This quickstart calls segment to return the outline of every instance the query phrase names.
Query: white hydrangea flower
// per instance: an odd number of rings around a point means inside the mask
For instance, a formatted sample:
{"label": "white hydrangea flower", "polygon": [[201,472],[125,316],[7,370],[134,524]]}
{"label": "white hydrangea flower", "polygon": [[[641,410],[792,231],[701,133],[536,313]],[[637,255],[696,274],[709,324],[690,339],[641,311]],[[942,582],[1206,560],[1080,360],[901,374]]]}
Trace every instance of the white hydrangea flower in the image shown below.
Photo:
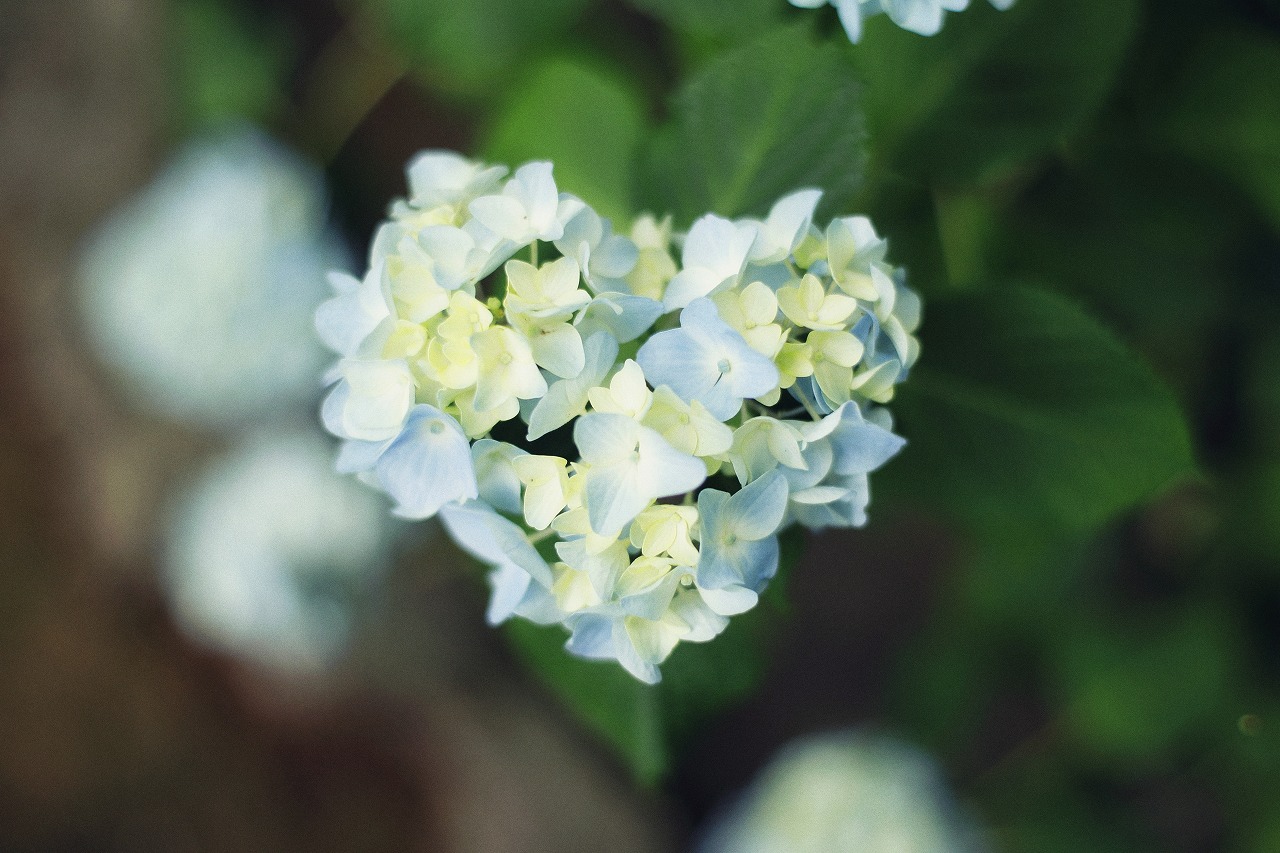
{"label": "white hydrangea flower", "polygon": [[769,214],[763,222],[757,223],[757,236],[749,254],[749,260],[755,264],[769,264],[783,261],[794,252],[808,232],[814,213],[823,193],[817,189],[804,189],[786,196],[773,205]]}
{"label": "white hydrangea flower", "polygon": [[[794,6],[813,9],[829,4],[836,7],[841,22],[850,41],[856,44],[861,39],[862,23],[865,18],[884,12],[898,26],[923,36],[933,36],[941,30],[946,11],[963,11],[969,6],[969,0],[788,0]],[[990,0],[992,6],[1001,10],[1010,9],[1016,0]]]}
{"label": "white hydrangea flower", "polygon": [[668,311],[683,308],[695,299],[706,296],[727,285],[737,283],[759,234],[759,227],[753,222],[736,223],[710,214],[696,221],[684,241],[681,270],[668,282],[664,295],[664,303]]}
{"label": "white hydrangea flower", "polygon": [[520,167],[506,184],[500,194],[482,196],[470,202],[468,209],[478,222],[497,236],[514,244],[525,244],[535,240],[553,241],[562,238],[564,231],[562,213],[577,208],[568,204],[558,192],[552,173],[552,164],[548,162],[536,162]]}
{"label": "white hydrangea flower", "polygon": [[[736,615],[752,608],[778,569],[780,531],[793,522],[815,527],[862,525],[870,494],[866,476],[901,448],[886,412],[870,405],[887,401],[918,355],[919,301],[886,259],[888,249],[865,218],[845,217],[820,230],[811,220],[821,193],[803,189],[780,200],[763,220],[702,217],[685,236],[671,234],[670,221],[641,216],[625,237],[581,200],[557,192],[549,163],[526,164],[504,183],[505,170],[433,151],[414,162],[410,200],[398,203],[374,240],[369,272],[361,279],[335,278],[336,295],[317,312],[317,329],[340,356],[322,413],[326,426],[344,440],[336,466],[389,493],[401,515],[422,519],[437,514],[460,545],[491,566],[491,623],[515,616],[566,627],[571,654],[616,661],[645,682],[659,680],[659,666],[680,642],[708,642]],[[683,243],[683,269],[671,257],[672,241]]]}
{"label": "white hydrangea flower", "polygon": [[487,166],[472,161],[453,151],[428,150],[421,152],[412,159],[406,168],[410,192],[407,204],[418,209],[427,210],[445,206],[457,207],[468,204],[471,200],[494,190],[508,171],[505,166]]}
{"label": "white hydrangea flower", "polygon": [[630,239],[612,232],[612,223],[584,204],[581,210],[568,219],[563,235],[555,241],[555,246],[565,257],[574,259],[578,264],[585,279],[595,293],[627,291],[625,279],[635,269],[640,256],[639,247]]}
{"label": "white hydrangea flower", "polygon": [[579,418],[574,425],[574,441],[582,458],[585,496],[592,529],[599,535],[616,535],[649,504],[659,498],[685,494],[699,488],[706,476],[705,465],[698,458],[676,450],[657,432],[625,416],[601,413],[589,413]]}
{"label": "white hydrangea flower", "polygon": [[698,510],[701,526],[700,557],[696,572],[696,582],[708,604],[716,612],[729,617],[755,607],[759,594],[778,569],[779,547],[776,535],[786,511],[789,493],[787,481],[779,472],[770,472],[732,495],[713,489],[705,489],[699,495]]}
{"label": "white hydrangea flower", "polygon": [[374,467],[377,482],[397,503],[394,512],[402,517],[420,519],[432,517],[447,503],[459,503],[478,497],[478,487],[469,442],[455,419],[431,406],[420,403],[411,411],[401,432],[381,453]]}
{"label": "white hydrangea flower", "polygon": [[516,614],[543,624],[557,621],[562,617],[550,593],[553,580],[550,568],[530,542],[522,529],[487,506],[478,502],[444,505],[440,516],[445,528],[456,543],[477,558],[493,567],[489,579],[494,591],[487,614],[488,623],[496,625]]}
{"label": "white hydrangea flower", "polygon": [[701,402],[718,420],[725,421],[738,412],[744,399],[763,396],[777,387],[780,376],[774,363],[750,347],[742,336],[720,319],[714,303],[708,299],[698,299],[689,303],[680,316],[680,327],[655,334],[638,351],[637,360],[651,382],[669,387],[685,402]]}
{"label": "white hydrangea flower", "polygon": [[404,361],[359,360],[353,359],[341,362],[337,368],[338,382],[326,399],[322,411],[325,426],[332,433],[342,438],[375,442],[390,439],[400,432],[414,400],[413,376]]}

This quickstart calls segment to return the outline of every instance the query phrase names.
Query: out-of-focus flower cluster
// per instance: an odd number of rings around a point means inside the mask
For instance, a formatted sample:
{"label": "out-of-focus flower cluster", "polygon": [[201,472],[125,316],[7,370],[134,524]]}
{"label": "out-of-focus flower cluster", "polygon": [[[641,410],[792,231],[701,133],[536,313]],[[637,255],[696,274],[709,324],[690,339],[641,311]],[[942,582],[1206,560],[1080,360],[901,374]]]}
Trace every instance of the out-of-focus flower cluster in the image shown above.
{"label": "out-of-focus flower cluster", "polygon": [[315,341],[310,321],[316,305],[325,298],[324,271],[348,263],[347,250],[327,221],[326,190],[320,170],[262,132],[248,126],[237,126],[188,142],[150,184],[93,231],[80,257],[82,319],[97,351],[141,404],[203,428],[240,429],[295,406],[309,406],[326,353]]}
{"label": "out-of-focus flower cluster", "polygon": [[330,450],[322,436],[301,432],[274,432],[254,435],[227,455],[212,462],[200,477],[186,487],[171,511],[163,578],[179,622],[187,632],[203,643],[258,662],[283,673],[309,675],[332,666],[346,650],[358,604],[367,596],[371,583],[370,572],[386,561],[391,544],[391,521],[380,498],[349,479],[333,475]]}
{"label": "out-of-focus flower cluster", "polygon": [[[794,6],[804,8],[817,8],[830,4],[836,8],[841,22],[851,42],[857,43],[861,37],[864,20],[877,14],[884,13],[899,27],[924,36],[933,36],[941,30],[946,12],[962,11],[968,8],[970,0],[788,0]],[[1016,0],[990,0],[991,5],[1002,11],[1012,7]]]}
{"label": "out-of-focus flower cluster", "polygon": [[902,447],[884,407],[918,355],[919,300],[885,259],[886,247],[865,217],[838,218],[822,229],[812,222],[820,191],[802,190],[780,200],[763,220],[702,217],[684,235],[673,235],[670,222],[643,216],[623,235],[581,200],[557,190],[550,163],[534,162],[509,173],[447,152],[423,152],[408,166],[410,197],[395,204],[374,239],[364,279],[332,275],[337,294],[316,314],[320,335],[339,355],[322,413],[326,428],[344,440],[337,466],[388,492],[402,517],[439,516],[458,544],[492,566],[489,620],[495,624],[515,615],[569,629],[568,649],[581,657],[616,660],[643,681],[658,681],[658,667],[680,641],[708,641],[723,631],[729,617],[751,609],[779,567],[778,531],[795,522],[813,528],[862,525],[869,496],[867,476]]}
{"label": "out-of-focus flower cluster", "polygon": [[154,179],[92,231],[79,255],[80,318],[94,350],[138,407],[198,430],[217,429],[227,449],[192,478],[178,477],[173,484],[160,577],[180,625],[198,642],[288,676],[315,676],[337,663],[354,637],[357,618],[381,579],[398,532],[380,497],[333,473],[329,448],[312,415],[320,389],[316,380],[328,357],[312,329],[315,307],[329,295],[323,273],[348,261],[348,252],[327,217],[327,192],[320,169],[251,125],[231,125],[186,141]]}
{"label": "out-of-focus flower cluster", "polygon": [[773,759],[742,797],[713,823],[696,849],[700,853],[978,853],[990,849],[979,827],[956,802],[936,761],[916,748],[888,735],[864,731],[846,731],[810,735],[791,742]]}

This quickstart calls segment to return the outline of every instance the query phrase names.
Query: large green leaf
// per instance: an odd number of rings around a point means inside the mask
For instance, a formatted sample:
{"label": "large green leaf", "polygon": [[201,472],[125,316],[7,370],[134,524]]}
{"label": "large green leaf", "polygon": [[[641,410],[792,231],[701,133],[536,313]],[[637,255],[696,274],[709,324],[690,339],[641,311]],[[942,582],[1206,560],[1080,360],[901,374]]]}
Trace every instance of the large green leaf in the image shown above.
{"label": "large green leaf", "polygon": [[825,189],[828,210],[846,203],[860,185],[864,170],[864,133],[858,82],[836,46],[815,46],[803,30],[787,28],[715,58],[684,85],[671,104],[671,119],[650,150],[644,200],[655,211],[671,211],[682,224],[710,211],[726,216],[765,213],[773,201],[792,190],[808,186]]}
{"label": "large green leaf", "polygon": [[623,223],[635,215],[633,193],[636,153],[646,122],[642,100],[624,78],[583,62],[566,59],[553,59],[540,66],[513,94],[489,132],[483,151],[490,160],[515,165],[533,159],[552,159],[559,188],[577,194],[603,214]]}
{"label": "large green leaf", "polygon": [[1017,516],[1063,530],[1089,530],[1194,470],[1188,431],[1172,394],[1125,346],[1072,303],[1048,292],[1021,288],[998,288],[984,293],[931,303],[922,333],[924,345],[921,363],[903,386],[894,407],[909,445],[902,455],[880,473],[879,484],[910,500],[933,503],[955,516],[986,524]]}
{"label": "large green leaf", "polygon": [[422,0],[375,0],[368,6],[410,61],[416,72],[434,87],[480,95],[490,94],[492,85],[512,79],[525,60],[552,43],[571,26],[592,0],[541,0],[535,4],[521,0],[449,0],[445,3]]}
{"label": "large green leaf", "polygon": [[976,181],[1048,151],[1067,138],[1105,99],[1135,31],[1138,0],[1021,0],[1009,12],[997,12],[982,2],[962,13],[949,15],[941,34],[926,39],[896,27],[881,15],[870,20],[861,43],[849,50],[866,83],[866,109],[876,157],[888,171],[908,174],[929,184],[960,184]]}
{"label": "large green leaf", "polygon": [[1187,62],[1184,82],[1180,84],[1167,121],[1168,132],[1181,149],[1232,177],[1262,207],[1276,227],[1280,229],[1280,108],[1277,103],[1280,86],[1280,39],[1257,31],[1217,33]]}

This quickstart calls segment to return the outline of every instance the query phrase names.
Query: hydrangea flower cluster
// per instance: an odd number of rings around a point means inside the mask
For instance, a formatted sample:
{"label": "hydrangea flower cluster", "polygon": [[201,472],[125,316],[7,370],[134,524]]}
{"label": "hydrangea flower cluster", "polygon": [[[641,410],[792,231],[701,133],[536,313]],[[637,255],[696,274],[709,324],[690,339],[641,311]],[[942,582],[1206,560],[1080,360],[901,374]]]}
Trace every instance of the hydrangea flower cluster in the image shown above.
{"label": "hydrangea flower cluster", "polygon": [[885,258],[886,246],[865,217],[838,218],[822,230],[812,220],[821,192],[805,189],[781,199],[763,220],[703,216],[685,235],[673,235],[670,222],[643,215],[622,235],[581,200],[557,190],[550,162],[532,162],[512,172],[429,150],[408,166],[409,198],[394,203],[372,244],[370,266],[362,280],[335,273],[336,296],[319,308],[316,327],[339,356],[322,413],[326,428],[344,440],[337,465],[387,492],[401,517],[439,517],[460,546],[491,566],[490,623],[516,616],[569,629],[568,651],[585,658],[614,659],[646,683],[660,680],[658,666],[680,642],[711,641],[734,615],[751,609],[779,567],[778,531],[795,522],[811,528],[861,526],[869,499],[867,476],[902,448],[884,405],[918,356],[919,300]]}
{"label": "hydrangea flower cluster", "polygon": [[[830,4],[836,8],[841,22],[851,42],[856,44],[861,38],[863,21],[867,18],[883,12],[898,26],[923,36],[933,36],[941,30],[946,11],[963,11],[968,7],[970,0],[788,0],[792,5],[801,8],[817,8]],[[1002,11],[1012,7],[1016,0],[990,0],[991,5]]]}

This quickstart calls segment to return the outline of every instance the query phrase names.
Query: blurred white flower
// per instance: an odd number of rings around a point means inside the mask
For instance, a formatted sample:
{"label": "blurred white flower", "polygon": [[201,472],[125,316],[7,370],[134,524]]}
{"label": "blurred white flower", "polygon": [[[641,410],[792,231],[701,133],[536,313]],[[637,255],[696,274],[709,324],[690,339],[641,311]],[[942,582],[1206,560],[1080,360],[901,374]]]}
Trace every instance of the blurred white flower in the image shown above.
{"label": "blurred white flower", "polygon": [[273,434],[254,437],[227,456],[215,461],[179,498],[171,514],[162,576],[179,624],[198,641],[225,652],[288,672],[305,673],[321,670],[335,662],[347,645],[355,606],[378,580],[388,556],[392,529],[384,500],[354,481],[334,474],[328,444],[311,434]]}
{"label": "blurred white flower", "polygon": [[988,849],[975,825],[970,822],[951,797],[940,769],[928,755],[892,737],[864,732],[838,732],[801,738],[782,749],[737,803],[709,829],[697,853],[979,853]]}
{"label": "blurred white flower", "polygon": [[[144,190],[105,220],[87,240],[80,259],[81,317],[98,352],[143,402],[167,415],[218,428],[251,423],[264,414],[311,402],[317,391],[316,377],[324,358],[311,320],[317,306],[329,293],[325,272],[348,264],[346,254],[334,232],[326,227],[326,195],[320,171],[256,130],[243,128],[189,142]],[[355,334],[345,327],[366,323],[364,309],[346,324],[331,324],[327,334],[345,349]],[[337,283],[353,302],[365,305],[368,297],[344,278]]]}

